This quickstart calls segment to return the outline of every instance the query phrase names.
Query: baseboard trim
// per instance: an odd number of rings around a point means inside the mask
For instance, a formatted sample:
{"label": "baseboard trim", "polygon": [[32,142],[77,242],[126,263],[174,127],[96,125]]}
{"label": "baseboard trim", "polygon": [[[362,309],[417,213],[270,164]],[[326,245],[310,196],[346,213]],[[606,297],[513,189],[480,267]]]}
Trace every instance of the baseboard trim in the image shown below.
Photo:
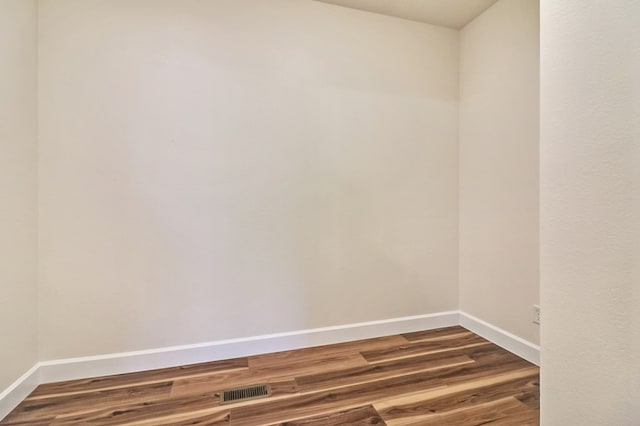
{"label": "baseboard trim", "polygon": [[39,375],[39,364],[36,364],[28,371],[6,389],[0,393],[0,420],[4,418],[38,386],[41,383]]}
{"label": "baseboard trim", "polygon": [[410,332],[460,325],[515,354],[539,366],[540,347],[462,311],[447,311],[438,313],[303,330],[208,342],[203,343],[121,353],[39,362],[7,389],[0,393],[0,419],[4,418],[31,392],[40,384],[52,382],[126,373],[198,363],[324,345]]}
{"label": "baseboard trim", "polygon": [[40,362],[39,367],[40,381],[44,383],[132,372],[219,360],[245,356],[331,344],[395,334],[457,325],[459,320],[458,310],[445,312],[335,326],[215,341],[196,344],[122,353]]}
{"label": "baseboard trim", "polygon": [[503,348],[538,366],[540,365],[540,346],[534,344],[513,334],[471,315],[464,312],[460,311],[460,320],[459,324],[482,337]]}

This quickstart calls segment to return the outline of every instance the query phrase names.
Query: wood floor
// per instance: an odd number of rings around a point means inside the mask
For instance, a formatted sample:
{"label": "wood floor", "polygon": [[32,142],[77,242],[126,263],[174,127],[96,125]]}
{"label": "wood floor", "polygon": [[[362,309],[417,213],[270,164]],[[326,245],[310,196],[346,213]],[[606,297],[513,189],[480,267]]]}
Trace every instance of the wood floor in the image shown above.
{"label": "wood floor", "polygon": [[[49,425],[234,425],[267,426],[371,425],[407,426],[414,425],[539,425],[539,372],[538,368],[461,327],[441,329],[319,347],[153,371],[41,385],[18,407],[1,422],[1,426],[16,425],[44,426]],[[267,398],[219,405],[220,393],[226,389],[255,384],[270,384],[273,394]]]}

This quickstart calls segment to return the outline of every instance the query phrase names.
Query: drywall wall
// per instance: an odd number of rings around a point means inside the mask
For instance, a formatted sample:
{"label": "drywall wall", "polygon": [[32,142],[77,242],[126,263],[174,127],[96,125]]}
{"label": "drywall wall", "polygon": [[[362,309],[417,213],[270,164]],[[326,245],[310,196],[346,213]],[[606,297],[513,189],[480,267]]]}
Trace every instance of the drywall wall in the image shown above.
{"label": "drywall wall", "polygon": [[158,347],[457,309],[457,97],[458,35],[456,31],[320,3],[291,0],[220,0],[215,2],[150,0],[43,0],[40,4],[40,312],[42,360]]}
{"label": "drywall wall", "polygon": [[640,309],[638,289],[640,260],[640,155],[639,108],[640,2],[633,0],[606,2],[563,1],[543,0],[541,7],[541,292],[543,310],[542,333],[541,417],[543,425],[637,425],[640,418],[640,404],[637,397],[640,385],[640,344],[638,324]]}
{"label": "drywall wall", "polygon": [[538,128],[539,124],[539,6],[537,0],[500,0],[460,31],[460,259],[459,281],[461,310],[484,320],[533,343],[539,343],[539,329],[532,321],[532,307],[539,302]]}
{"label": "drywall wall", "polygon": [[36,266],[36,227],[37,83],[36,61],[37,57],[37,15],[36,2],[29,0],[1,0],[0,6],[0,260],[0,393],[37,363]]}

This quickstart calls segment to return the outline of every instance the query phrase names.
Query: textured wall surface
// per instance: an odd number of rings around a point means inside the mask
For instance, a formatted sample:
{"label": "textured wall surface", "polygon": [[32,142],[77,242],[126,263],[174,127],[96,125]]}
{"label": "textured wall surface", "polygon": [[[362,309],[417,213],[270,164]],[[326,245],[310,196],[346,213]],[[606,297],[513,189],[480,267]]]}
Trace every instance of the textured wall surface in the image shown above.
{"label": "textured wall surface", "polygon": [[539,343],[539,327],[532,322],[532,307],[539,302],[539,219],[538,208],[539,178],[538,145],[539,113],[539,5],[537,0],[501,0],[461,30],[460,43],[460,258],[459,280],[461,309],[531,342]]}
{"label": "textured wall surface", "polygon": [[310,1],[273,0],[159,1],[44,0],[40,4],[40,305],[43,359],[110,353],[444,311],[457,308],[457,159],[458,35],[456,31]]}
{"label": "textured wall surface", "polygon": [[0,7],[0,392],[16,380],[37,362],[36,283],[36,201],[37,73],[36,65],[37,53],[37,19],[36,2],[29,0],[0,0]]}
{"label": "textured wall surface", "polygon": [[638,31],[640,2],[633,0],[606,2],[574,0],[561,1],[543,0],[541,10],[541,290],[543,312],[542,323],[542,425],[638,425],[640,420],[638,393],[640,381],[640,342],[638,338],[640,302],[638,298],[640,255],[638,242],[640,214],[640,137],[638,129],[639,39]]}

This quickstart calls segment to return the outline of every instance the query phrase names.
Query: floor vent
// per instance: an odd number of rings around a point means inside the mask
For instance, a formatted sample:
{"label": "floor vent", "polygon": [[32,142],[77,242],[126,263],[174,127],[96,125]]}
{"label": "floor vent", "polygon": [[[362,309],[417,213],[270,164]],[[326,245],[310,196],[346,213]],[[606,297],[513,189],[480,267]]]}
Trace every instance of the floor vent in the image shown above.
{"label": "floor vent", "polygon": [[223,391],[220,400],[220,404],[227,404],[236,402],[269,397],[271,394],[271,389],[269,385],[265,384],[261,385],[250,386],[227,390]]}

